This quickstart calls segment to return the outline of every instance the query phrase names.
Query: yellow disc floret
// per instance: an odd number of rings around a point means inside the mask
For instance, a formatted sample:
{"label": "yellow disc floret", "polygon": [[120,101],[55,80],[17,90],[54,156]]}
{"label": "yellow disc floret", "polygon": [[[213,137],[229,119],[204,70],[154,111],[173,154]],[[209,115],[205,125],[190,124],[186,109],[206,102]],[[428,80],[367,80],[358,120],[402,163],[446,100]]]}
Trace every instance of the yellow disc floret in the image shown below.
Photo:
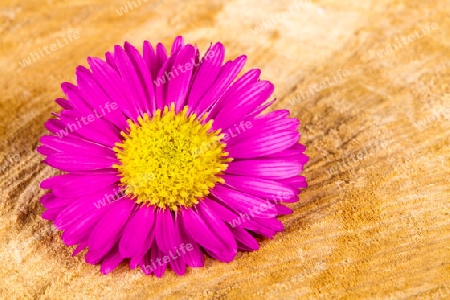
{"label": "yellow disc floret", "polygon": [[220,130],[215,131],[211,130],[212,120],[204,124],[198,119],[195,114],[187,115],[187,107],[176,115],[173,104],[170,109],[166,106],[162,113],[159,109],[151,119],[146,113],[138,119],[138,124],[128,120],[129,128],[126,132],[121,133],[123,137],[122,142],[116,144],[115,151],[120,163],[112,167],[117,169],[121,176],[120,180],[126,194],[138,203],[176,210],[181,206],[190,207],[209,194],[209,190],[218,182],[223,183],[222,175],[231,160],[224,151],[225,145],[221,140]]}

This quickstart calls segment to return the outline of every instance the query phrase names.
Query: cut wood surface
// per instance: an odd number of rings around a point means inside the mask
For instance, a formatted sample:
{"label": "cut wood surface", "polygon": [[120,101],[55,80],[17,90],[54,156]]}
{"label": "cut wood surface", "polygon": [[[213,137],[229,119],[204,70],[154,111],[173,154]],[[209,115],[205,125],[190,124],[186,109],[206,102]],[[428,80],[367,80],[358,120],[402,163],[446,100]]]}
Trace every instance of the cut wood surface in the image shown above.
{"label": "cut wood surface", "polygon": [[[248,0],[214,1],[136,0],[10,1],[0,0],[0,246],[0,298],[9,299],[450,299],[450,94],[450,5],[448,0],[372,0],[264,1]],[[303,170],[310,186],[301,193],[299,203],[290,204],[294,214],[280,217],[286,229],[272,239],[260,239],[260,251],[240,252],[232,263],[222,263],[207,257],[204,268],[189,269],[183,277],[176,276],[170,269],[161,279],[143,275],[140,270],[130,270],[125,262],[107,276],[100,275],[99,267],[84,263],[84,252],[72,258],[73,247],[66,247],[50,223],[40,218],[44,209],[38,199],[46,192],[39,188],[39,182],[57,172],[41,163],[42,157],[35,151],[41,135],[47,134],[43,124],[58,107],[53,99],[64,96],[59,86],[62,81],[75,82],[74,72],[77,65],[86,65],[87,56],[102,57],[116,45],[128,40],[141,49],[142,41],[162,42],[168,47],[178,34],[205,51],[211,42],[221,41],[225,45],[227,61],[244,53],[249,57],[245,69],[261,68],[262,78],[274,82],[277,101],[272,109],[290,109],[293,116],[301,120],[301,142],[306,145],[310,160]]]}

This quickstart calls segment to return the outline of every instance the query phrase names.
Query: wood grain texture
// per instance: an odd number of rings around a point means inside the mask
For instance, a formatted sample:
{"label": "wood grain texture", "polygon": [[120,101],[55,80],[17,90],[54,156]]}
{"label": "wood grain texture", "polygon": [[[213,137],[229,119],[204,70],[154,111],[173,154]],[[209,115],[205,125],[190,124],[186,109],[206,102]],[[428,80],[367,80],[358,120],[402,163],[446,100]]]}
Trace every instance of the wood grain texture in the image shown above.
{"label": "wood grain texture", "polygon": [[[0,0],[0,137],[0,247],[1,269],[0,298],[11,299],[450,299],[450,190],[449,186],[450,154],[449,138],[450,122],[450,6],[447,0],[422,1],[416,0],[321,0],[309,2],[281,1],[234,0],[230,1],[136,1],[136,7],[121,16],[117,11],[128,3],[124,0],[24,1]],[[144,39],[169,45],[176,35],[183,35],[188,43],[196,43],[203,52],[211,41],[222,41],[226,47],[228,60],[246,52],[249,58],[246,68],[262,68],[262,78],[272,80],[276,87],[277,109],[290,109],[301,121],[302,140],[311,159],[304,170],[310,186],[300,196],[300,202],[290,205],[295,211],[292,215],[282,217],[286,230],[271,240],[261,240],[261,250],[251,253],[240,253],[232,263],[226,264],[208,258],[203,269],[190,269],[183,278],[170,271],[161,279],[145,276],[123,264],[110,275],[102,277],[98,267],[85,264],[83,254],[71,258],[72,249],[65,246],[47,221],[40,219],[41,212],[39,182],[56,172],[40,163],[42,158],[35,151],[40,136],[46,133],[43,124],[53,111],[59,111],[54,99],[63,95],[59,87],[61,81],[74,82],[74,68],[80,64],[86,65],[86,56],[103,57],[104,53],[127,40],[139,46]],[[55,42],[70,31],[79,33],[78,38],[22,67],[19,62]],[[420,33],[406,45],[400,38],[415,34]],[[424,32],[427,23],[439,26]]]}

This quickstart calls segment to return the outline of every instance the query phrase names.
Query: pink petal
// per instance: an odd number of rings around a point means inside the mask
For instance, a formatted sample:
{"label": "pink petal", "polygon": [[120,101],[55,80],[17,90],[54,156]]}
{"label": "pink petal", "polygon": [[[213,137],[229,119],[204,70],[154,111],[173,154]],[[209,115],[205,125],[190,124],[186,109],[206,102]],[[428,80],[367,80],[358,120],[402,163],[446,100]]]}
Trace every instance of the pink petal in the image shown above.
{"label": "pink petal", "polygon": [[188,247],[192,247],[192,250],[186,250],[186,253],[183,253],[183,258],[187,265],[191,267],[204,267],[204,255],[201,250],[198,244],[187,232],[183,224],[181,216],[175,219],[176,225],[180,231],[180,236],[183,243]]}
{"label": "pink petal", "polygon": [[154,227],[153,227],[145,241],[145,242],[141,250],[143,250],[142,251],[130,258],[130,267],[131,269],[135,269],[141,263],[144,258],[144,257],[149,250],[154,241],[155,233]]}
{"label": "pink petal", "polygon": [[[116,63],[115,63],[113,54],[110,52],[106,52],[105,55],[105,59],[109,66],[111,66],[118,74],[118,71]],[[89,58],[88,59],[89,61]]]}
{"label": "pink petal", "polygon": [[252,219],[257,223],[258,223],[267,228],[273,230],[277,232],[283,231],[284,229],[282,222],[275,218],[262,218],[256,217]]}
{"label": "pink petal", "polygon": [[252,69],[247,72],[234,82],[230,87],[224,94],[217,102],[212,109],[207,119],[214,119],[226,103],[230,101],[242,92],[246,88],[252,84],[258,81],[261,71],[258,69]]}
{"label": "pink petal", "polygon": [[268,101],[267,101],[263,104],[256,108],[251,112],[247,114],[247,117],[252,118],[258,116],[269,107],[276,101],[276,98],[273,99]]}
{"label": "pink petal", "polygon": [[225,129],[231,126],[241,119],[258,106],[268,99],[273,92],[274,88],[273,84],[268,81],[259,81],[254,83],[226,104],[224,106],[218,114],[213,124],[214,129],[222,128]]}
{"label": "pink petal", "polygon": [[235,124],[227,130],[222,132],[225,134],[224,141],[227,143],[228,147],[245,141],[250,138],[254,138],[257,136],[263,136],[270,135],[282,131],[297,131],[300,122],[296,119],[289,118],[284,118],[277,120],[277,116],[273,114],[269,117],[261,116],[255,119],[246,117]]}
{"label": "pink petal", "polygon": [[52,193],[48,193],[44,195],[40,198],[40,202],[44,205],[45,208],[45,205],[55,200],[56,198],[56,196]]}
{"label": "pink petal", "polygon": [[209,227],[205,223],[199,214],[195,213],[192,209],[181,209],[181,213],[183,224],[185,228],[187,233],[198,243],[204,248],[219,252],[222,250],[222,244],[219,238],[216,235],[219,233],[213,233]]}
{"label": "pink petal", "polygon": [[163,262],[163,259],[164,255],[159,249],[156,244],[155,240],[147,254],[144,258],[140,266],[142,270],[146,275],[151,275],[149,274],[153,273],[158,277],[162,277],[167,267],[167,264]]}
{"label": "pink petal", "polygon": [[36,147],[36,151],[40,153],[41,155],[46,156],[48,156],[57,153],[57,151],[47,146],[43,145]]}
{"label": "pink petal", "polygon": [[272,237],[276,232],[270,229],[265,228],[248,217],[247,219],[242,213],[240,213],[235,209],[230,207],[226,207],[226,204],[222,203],[218,203],[215,201],[209,200],[207,201],[206,198],[203,202],[209,206],[213,211],[215,211],[220,218],[228,223],[232,228],[236,228],[241,227],[250,230],[267,237]]}
{"label": "pink petal", "polygon": [[212,194],[222,202],[227,204],[245,214],[249,214],[253,216],[257,216],[265,218],[272,217],[276,217],[277,215],[276,209],[266,201],[264,201],[260,198],[255,197],[238,191],[227,188],[222,185],[216,185],[211,192]]}
{"label": "pink petal", "polygon": [[286,185],[273,180],[264,179],[245,176],[229,175],[223,175],[223,179],[225,180],[226,184],[232,187],[237,190],[244,191],[247,193],[260,198],[281,201],[285,201],[282,199],[289,199],[296,196],[296,190]]}
{"label": "pink petal", "polygon": [[153,80],[155,86],[156,108],[162,110],[167,104],[166,100],[168,92],[168,81],[172,79],[174,75],[169,72],[174,64],[175,58],[176,60],[176,55],[169,57],[164,63],[160,69],[157,75]]}
{"label": "pink petal", "polygon": [[117,190],[114,185],[105,188],[82,197],[74,201],[63,210],[58,216],[55,221],[55,226],[59,229],[63,230],[68,228],[77,222],[82,220],[89,214],[102,209],[110,203],[108,200],[120,199],[123,195],[117,194]]}
{"label": "pink petal", "polygon": [[139,115],[139,111],[136,106],[131,99],[129,99],[131,93],[125,83],[122,79],[119,74],[111,65],[104,61],[98,58],[93,58],[89,57],[88,62],[90,66],[94,76],[96,80],[105,92],[110,97],[112,101],[118,104],[118,109],[124,114],[136,122]]}
{"label": "pink petal", "polygon": [[64,206],[60,207],[58,207],[50,209],[47,209],[42,215],[42,217],[43,219],[53,221],[64,208]]}
{"label": "pink petal", "polygon": [[259,248],[258,242],[255,240],[253,236],[244,229],[240,227],[229,227],[230,230],[238,242],[239,242],[246,246],[251,251],[258,250]]}
{"label": "pink petal", "polygon": [[61,137],[69,135],[78,137],[82,137],[80,135],[75,132],[77,131],[71,132],[69,129],[68,131],[64,122],[58,119],[49,119],[44,125],[47,130],[54,134],[61,134],[62,130],[66,132],[66,135],[62,135]]}
{"label": "pink petal", "polygon": [[102,274],[106,275],[112,271],[122,262],[123,258],[119,253],[117,243],[102,260],[101,270]]}
{"label": "pink petal", "polygon": [[170,210],[169,209],[157,210],[155,229],[155,239],[157,243],[159,249],[163,252],[167,254],[172,250],[174,250],[173,247],[177,247],[181,244],[181,240],[179,231],[178,227],[175,226],[174,219]]}
{"label": "pink petal", "polygon": [[273,154],[284,150],[297,143],[300,137],[299,133],[295,131],[277,131],[270,134],[259,134],[252,137],[235,145],[225,148],[231,157],[236,158],[250,158],[264,156]]}
{"label": "pink petal", "polygon": [[53,149],[58,152],[62,152],[76,154],[80,155],[80,153],[88,153],[92,156],[105,156],[113,158],[116,157],[115,152],[111,149],[107,147],[97,144],[81,139],[71,137],[59,138],[56,136],[43,136],[40,138],[40,142]]}
{"label": "pink petal", "polygon": [[85,242],[80,243],[77,247],[72,254],[72,258],[73,257],[75,256],[86,248],[88,244],[86,240]]}
{"label": "pink petal", "polygon": [[66,207],[75,201],[75,199],[74,198],[64,197],[56,197],[54,200],[45,204],[44,207],[48,209],[61,208],[65,209]]}
{"label": "pink petal", "polygon": [[155,211],[153,206],[149,207],[145,205],[141,205],[138,209],[134,215],[130,219],[126,225],[121,237],[119,245],[119,249],[122,256],[126,258],[130,258],[143,253],[147,252],[152,243],[153,239],[153,235],[149,235],[154,226],[155,216]]}
{"label": "pink petal", "polygon": [[222,244],[222,249],[219,251],[210,250],[217,255],[221,257],[223,261],[227,262],[232,261],[237,253],[237,245],[233,235],[225,224],[215,214],[208,206],[203,204],[201,201],[197,206],[198,212],[201,216],[203,220],[217,237],[219,238]]}
{"label": "pink petal", "polygon": [[69,246],[75,245],[86,241],[92,228],[96,224],[103,214],[103,212],[96,211],[91,215],[87,215],[82,222],[75,223],[64,232],[61,237],[65,244]]}
{"label": "pink petal", "polygon": [[[124,116],[117,107],[114,109],[114,103],[112,99],[104,92],[102,88],[97,82],[92,73],[86,68],[82,66],[78,66],[76,71],[77,81],[79,90],[82,97],[88,101],[92,109],[89,113],[85,113],[86,115],[93,114],[100,115],[111,123],[115,125],[122,130],[128,127]],[[119,106],[116,102],[115,105]]]}
{"label": "pink petal", "polygon": [[180,252],[180,256],[177,255],[179,254],[172,254],[175,256],[168,256],[171,258],[170,261],[170,265],[173,271],[178,275],[184,275],[184,274],[186,270],[186,264],[184,260],[184,258]]}
{"label": "pink petal", "polygon": [[284,179],[295,176],[302,172],[303,165],[294,161],[292,161],[281,159],[266,159],[262,160],[248,160],[234,161],[229,164],[226,173],[231,174],[277,180]]}
{"label": "pink petal", "polygon": [[177,36],[174,41],[172,45],[171,51],[171,55],[173,55],[180,51],[180,50],[184,45],[184,40],[182,36]]}
{"label": "pink petal", "polygon": [[62,240],[68,245],[73,245],[78,244],[88,239],[91,232],[93,228],[104,215],[106,213],[113,207],[115,202],[113,202],[112,205],[103,206],[98,209],[91,210],[89,214],[79,215],[79,216],[82,221],[78,222],[74,222],[61,236]]}
{"label": "pink petal", "polygon": [[[188,101],[188,107],[195,107],[217,78],[223,62],[225,54],[224,46],[220,43],[217,43],[205,53],[202,59],[202,62],[199,67],[192,84],[191,90],[189,94]],[[209,56],[214,56],[210,59]]]}
{"label": "pink petal", "polygon": [[294,188],[295,189],[305,188],[308,186],[306,180],[307,179],[303,176],[296,176],[288,178],[287,178],[280,181],[281,183],[286,184]]}
{"label": "pink petal", "polygon": [[217,78],[208,91],[202,98],[199,102],[194,111],[198,116],[202,116],[206,112],[210,110],[212,106],[216,103],[233,81],[242,69],[244,67],[247,57],[244,55],[237,58],[233,61],[229,61],[222,67],[220,72]]}
{"label": "pink petal", "polygon": [[71,105],[69,101],[63,98],[58,98],[54,101],[64,109],[71,110],[73,110],[73,106]]}
{"label": "pink petal", "polygon": [[[194,59],[195,51],[193,46],[187,45],[182,48],[178,53],[176,57],[170,72],[174,75],[174,78],[169,81],[167,89],[166,105],[170,106],[170,103],[175,103],[175,111],[178,112],[183,108],[188,90],[190,81],[192,74],[193,65],[192,63]],[[187,63],[191,66],[188,70]],[[180,66],[187,68],[185,69],[181,68],[179,71]],[[184,72],[180,71],[184,70]]]}
{"label": "pink petal", "polygon": [[295,157],[300,158],[302,162],[306,160],[305,164],[308,160],[308,157],[302,153],[305,151],[306,147],[302,144],[296,143],[290,147],[280,152],[267,156],[270,157],[290,157],[290,159],[295,159]]}
{"label": "pink petal", "polygon": [[130,58],[134,66],[135,70],[140,82],[139,86],[141,87],[140,94],[143,99],[144,108],[147,113],[151,116],[153,116],[156,110],[156,106],[155,93],[153,85],[148,83],[152,82],[152,77],[150,72],[144,60],[137,49],[133,46],[127,42],[125,45],[125,50]]}
{"label": "pink petal", "polygon": [[168,58],[167,51],[163,44],[159,43],[158,43],[156,47],[156,58],[157,62],[154,66],[150,65],[150,66],[152,69],[152,77],[153,79],[157,78],[158,73],[160,69],[161,69]]}
{"label": "pink petal", "polygon": [[[94,228],[89,238],[89,252],[94,251],[95,255],[89,258],[89,260],[96,261],[99,257],[103,257],[117,242],[119,240],[120,234],[124,227],[130,217],[132,211],[135,206],[135,201],[124,198],[111,204],[112,208],[107,212]],[[88,260],[89,253],[88,253],[85,258]]]}
{"label": "pink petal", "polygon": [[285,215],[290,214],[294,211],[293,210],[285,206],[280,204],[276,204],[276,208],[278,212],[279,215]]}
{"label": "pink petal", "polygon": [[71,174],[61,175],[60,179],[66,181],[58,185],[53,188],[52,192],[56,195],[62,197],[70,197],[75,198],[101,190],[105,189],[109,186],[114,186],[120,179],[117,173],[104,173],[106,174],[83,175],[79,175]]}
{"label": "pink petal", "polygon": [[79,156],[72,154],[57,153],[50,156],[45,159],[45,161],[48,165],[66,172],[79,171],[84,171],[104,169],[111,168],[114,164],[118,164],[117,158],[113,158],[96,156]]}
{"label": "pink petal", "polygon": [[[68,98],[70,104],[73,108],[77,110],[82,114],[88,115],[88,114],[92,113],[92,107],[89,102],[88,100],[84,99],[78,87],[68,82],[64,82],[61,84],[61,88]],[[78,66],[81,67],[83,66]]]}
{"label": "pink petal", "polygon": [[180,275],[184,274],[186,266],[184,260],[182,256],[174,255],[182,243],[179,229],[175,222],[171,212],[168,208],[164,210],[158,210],[155,227],[155,239],[157,243],[159,249],[165,254],[171,258],[170,263],[173,269],[176,273]]}
{"label": "pink petal", "polygon": [[[119,130],[110,123],[104,120],[99,116],[94,116],[93,114],[87,115],[83,115],[76,111],[69,111],[65,110],[61,112],[61,120],[65,125],[63,129],[56,133],[60,137],[68,136],[72,132],[73,132],[82,137],[93,142],[99,143],[106,146],[113,147],[116,143],[121,141]],[[89,117],[93,118],[92,122],[89,121]]]}
{"label": "pink petal", "polygon": [[156,78],[157,72],[158,71],[160,67],[156,65],[158,64],[154,48],[153,47],[149,41],[144,41],[143,46],[143,59],[150,73],[151,78]]}
{"label": "pink petal", "polygon": [[[130,58],[122,47],[117,44],[114,48],[114,58],[118,68],[120,74],[123,80],[128,88],[129,95],[134,102],[134,105],[139,113],[140,116],[149,111],[149,102],[146,98],[145,92],[143,90],[143,86],[139,79],[137,72]],[[132,51],[130,47],[129,46],[129,50]]]}

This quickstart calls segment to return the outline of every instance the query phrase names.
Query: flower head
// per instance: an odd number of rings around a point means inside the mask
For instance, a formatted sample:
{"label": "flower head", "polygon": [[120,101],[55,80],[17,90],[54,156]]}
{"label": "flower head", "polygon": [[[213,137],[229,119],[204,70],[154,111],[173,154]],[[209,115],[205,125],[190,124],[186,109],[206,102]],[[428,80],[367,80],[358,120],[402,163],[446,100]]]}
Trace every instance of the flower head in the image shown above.
{"label": "flower head", "polygon": [[259,80],[260,70],[252,69],[236,79],[244,66],[247,57],[241,56],[224,64],[224,47],[220,42],[209,48],[201,59],[196,46],[185,44],[182,38],[177,37],[168,56],[163,44],[158,44],[155,49],[145,40],[142,55],[133,45],[115,46],[113,53],[107,53],[105,61],[98,58],[88,58],[90,70],[80,65],[76,70],[77,84],[63,83],[62,88],[67,97],[55,100],[64,109],[44,124],[51,134],[42,137],[38,151],[46,157],[45,163],[62,171],[62,174],[43,180],[41,188],[52,190],[40,199],[46,210],[42,217],[53,221],[57,229],[63,230],[62,239],[68,245],[77,245],[74,256],[87,247],[86,262],[93,264],[101,263],[101,272],[107,274],[126,258],[130,259],[130,268],[140,266],[144,273],[162,276],[168,264],[177,275],[185,274],[186,266],[201,267],[204,263],[204,253],[223,262],[233,261],[238,249],[249,251],[258,249],[257,236],[272,237],[284,228],[276,216],[291,213],[290,209],[279,203],[298,201],[298,192],[307,186],[305,178],[299,175],[308,158],[304,153],[305,147],[299,143],[299,120],[288,117],[289,110],[276,110],[265,114],[261,113],[275,101],[267,101],[273,92],[273,86],[269,81]]}

